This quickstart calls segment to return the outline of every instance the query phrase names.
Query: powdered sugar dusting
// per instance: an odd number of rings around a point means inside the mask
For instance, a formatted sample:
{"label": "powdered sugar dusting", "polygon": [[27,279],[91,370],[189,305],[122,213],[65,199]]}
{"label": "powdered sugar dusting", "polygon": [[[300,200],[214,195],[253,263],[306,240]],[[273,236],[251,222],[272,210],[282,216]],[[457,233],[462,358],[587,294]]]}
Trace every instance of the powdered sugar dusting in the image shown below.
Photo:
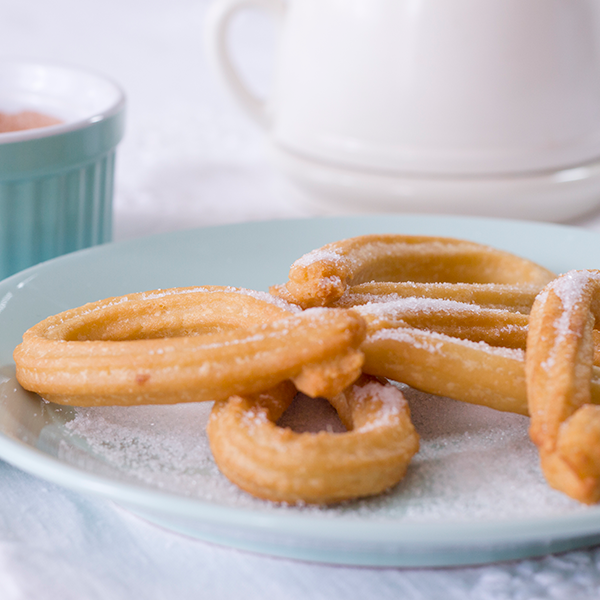
{"label": "powdered sugar dusting", "polygon": [[335,275],[328,277],[324,277],[318,280],[317,285],[319,289],[324,290],[328,290],[332,288],[336,288],[342,286],[342,281],[341,277]]}
{"label": "powdered sugar dusting", "polygon": [[585,510],[582,506],[548,487],[540,470],[538,454],[527,434],[529,421],[526,417],[493,411],[484,407],[473,406],[433,396],[406,388],[405,393],[410,402],[412,419],[421,438],[421,449],[412,462],[408,474],[394,494],[402,493],[405,501],[389,508],[388,514],[403,520],[420,522],[441,520],[504,519],[560,514]]}
{"label": "powdered sugar dusting", "polygon": [[556,336],[554,344],[546,360],[541,363],[542,368],[549,371],[556,363],[556,357],[561,351],[560,349],[566,338],[574,333],[571,324],[571,320],[574,313],[583,300],[583,293],[590,280],[600,281],[600,274],[595,271],[576,270],[568,272],[554,280],[538,295],[537,302],[542,308],[548,300],[551,291],[561,300],[562,310],[553,324]]}
{"label": "powdered sugar dusting", "polygon": [[434,352],[440,352],[445,351],[444,348],[445,343],[449,343],[472,348],[488,354],[506,357],[516,360],[524,360],[525,354],[523,350],[490,345],[482,341],[478,342],[454,337],[431,331],[425,331],[409,327],[392,329],[381,329],[369,335],[368,339],[373,341],[382,340],[395,340],[406,343],[410,343],[416,347]]}
{"label": "powdered sugar dusting", "polygon": [[385,426],[391,425],[394,421],[394,417],[399,415],[406,405],[406,401],[403,395],[398,388],[392,385],[381,385],[375,382],[370,382],[365,385],[357,389],[356,393],[359,402],[365,402],[374,396],[379,402],[379,406],[375,417],[357,429],[357,431],[370,431]]}
{"label": "powdered sugar dusting", "polygon": [[234,293],[242,295],[246,295],[258,300],[274,305],[291,312],[300,312],[299,307],[289,303],[281,298],[272,295],[266,292],[243,288],[227,287],[220,289],[200,286],[200,287],[160,290],[149,291],[142,294],[142,299],[147,300],[157,299],[168,296],[195,293],[204,293],[208,294],[225,293]]}
{"label": "powdered sugar dusting", "polygon": [[484,313],[497,314],[499,322],[505,311],[498,309],[484,308],[478,305],[451,300],[419,297],[400,297],[384,302],[375,301],[353,307],[355,311],[364,316],[369,316],[382,319],[407,314],[418,314],[427,315],[437,313],[447,314],[448,316],[457,315],[475,315]]}
{"label": "powdered sugar dusting", "polygon": [[548,290],[552,290],[561,300],[565,312],[571,312],[581,300],[581,295],[584,288],[591,279],[600,282],[600,274],[593,271],[584,271],[576,270],[570,271],[552,281],[544,293],[546,296]]}
{"label": "powdered sugar dusting", "polygon": [[[90,471],[133,483],[227,506],[272,511],[317,513],[322,517],[352,519],[389,519],[409,523],[435,523],[449,520],[472,522],[478,520],[528,518],[582,512],[584,507],[548,487],[540,471],[537,451],[528,438],[528,418],[433,396],[400,386],[409,404],[413,421],[421,439],[421,449],[412,461],[406,478],[394,489],[380,496],[325,508],[279,506],[255,499],[231,484],[218,470],[212,458],[205,430],[212,403],[165,406],[82,408],[57,413],[56,420],[61,429],[60,442],[56,451],[61,459]],[[323,412],[318,408],[315,413],[319,419]],[[295,410],[303,410],[301,402]]]}
{"label": "powdered sugar dusting", "polygon": [[306,267],[321,261],[334,262],[332,263],[337,264],[343,259],[343,255],[339,252],[332,248],[325,247],[317,249],[311,251],[302,256],[293,263],[292,268],[297,267]]}
{"label": "powdered sugar dusting", "polygon": [[139,293],[139,295],[126,295],[97,303],[94,303],[85,310],[79,309],[81,315],[85,315],[130,302],[134,297],[141,298],[141,300],[152,300],[175,296],[191,294],[205,294],[232,293],[249,296],[261,301],[277,306],[287,311],[296,313],[301,310],[299,307],[288,302],[281,298],[274,296],[267,292],[253,290],[249,289],[232,287],[225,287],[221,288],[202,286],[197,287],[160,289]]}
{"label": "powdered sugar dusting", "polygon": [[[159,489],[174,490],[186,495],[195,495],[197,486],[206,477],[216,477],[218,470],[212,459],[207,438],[204,432],[212,403],[200,403],[169,406],[148,406],[93,408],[79,408],[75,410],[75,418],[64,425],[69,437],[62,444],[60,452],[64,458],[78,462],[82,458],[96,457],[100,462],[100,468],[105,467],[122,475],[126,473],[133,479]],[[77,452],[82,446],[86,452]]]}
{"label": "powdered sugar dusting", "polygon": [[259,427],[265,425],[269,420],[267,415],[266,410],[255,409],[251,409],[243,412],[243,423],[245,426],[250,428],[255,427]]}

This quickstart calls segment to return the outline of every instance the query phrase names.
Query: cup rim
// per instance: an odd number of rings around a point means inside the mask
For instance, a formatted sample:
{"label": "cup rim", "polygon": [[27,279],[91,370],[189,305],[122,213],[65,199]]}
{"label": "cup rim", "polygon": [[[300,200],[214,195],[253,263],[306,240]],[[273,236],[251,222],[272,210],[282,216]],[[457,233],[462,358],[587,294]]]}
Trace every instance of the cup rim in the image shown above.
{"label": "cup rim", "polygon": [[53,125],[9,132],[0,133],[0,145],[27,141],[59,135],[77,131],[99,122],[104,121],[123,110],[126,104],[126,95],[122,87],[111,78],[95,70],[67,63],[37,60],[15,59],[0,59],[0,70],[5,65],[9,65],[13,68],[17,67],[30,68],[35,66],[52,69],[60,69],[92,77],[112,87],[115,93],[115,100],[108,104],[105,109],[95,111],[87,117]]}

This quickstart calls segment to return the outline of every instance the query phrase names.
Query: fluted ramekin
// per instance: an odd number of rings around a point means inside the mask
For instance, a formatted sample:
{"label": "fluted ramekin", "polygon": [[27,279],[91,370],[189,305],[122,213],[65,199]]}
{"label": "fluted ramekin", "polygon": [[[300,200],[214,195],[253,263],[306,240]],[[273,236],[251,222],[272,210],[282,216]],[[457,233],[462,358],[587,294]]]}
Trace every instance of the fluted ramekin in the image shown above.
{"label": "fluted ramekin", "polygon": [[37,62],[4,59],[0,61],[0,113],[31,111],[58,118],[61,124],[0,134],[0,279],[25,268],[56,256],[112,240],[112,207],[116,148],[123,136],[125,117],[125,95],[118,85],[101,75],[75,67]]}

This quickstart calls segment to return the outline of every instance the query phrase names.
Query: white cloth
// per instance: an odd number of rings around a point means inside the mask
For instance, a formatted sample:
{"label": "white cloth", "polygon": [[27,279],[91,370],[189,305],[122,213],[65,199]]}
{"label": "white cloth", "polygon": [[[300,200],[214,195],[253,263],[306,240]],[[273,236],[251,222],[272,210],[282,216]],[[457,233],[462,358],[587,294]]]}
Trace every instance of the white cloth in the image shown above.
{"label": "white cloth", "polygon": [[[207,0],[24,0],[3,3],[0,9],[0,52],[1,56],[40,58],[83,65],[107,74],[125,87],[129,100],[127,135],[119,150],[115,205],[115,239],[123,239],[184,228],[260,219],[309,216],[313,211],[294,202],[264,159],[260,131],[235,109],[206,67],[202,43],[202,29]],[[259,556],[189,539],[148,524],[111,503],[73,493],[0,463],[0,599],[5,600],[96,600],[231,598],[339,599],[350,600],[362,598],[419,600],[432,598],[493,600],[516,599],[591,599],[600,597],[600,550],[594,549],[524,561],[458,569],[380,569],[337,567]],[[268,87],[272,37],[268,23],[248,15],[237,23],[238,55],[258,89]],[[598,215],[579,221],[588,228],[600,228]]]}

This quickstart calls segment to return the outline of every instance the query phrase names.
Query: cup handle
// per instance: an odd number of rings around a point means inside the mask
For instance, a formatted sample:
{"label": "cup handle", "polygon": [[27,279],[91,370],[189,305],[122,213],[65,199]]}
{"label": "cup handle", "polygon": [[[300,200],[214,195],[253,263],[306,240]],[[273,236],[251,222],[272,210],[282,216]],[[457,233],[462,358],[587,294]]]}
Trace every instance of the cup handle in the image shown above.
{"label": "cup handle", "polygon": [[205,37],[208,56],[216,71],[239,105],[261,126],[265,129],[269,129],[271,122],[266,100],[259,98],[250,91],[240,78],[230,58],[227,46],[227,34],[233,17],[237,11],[248,8],[263,10],[273,15],[278,23],[282,21],[286,7],[284,0],[218,0],[211,5],[206,17]]}

